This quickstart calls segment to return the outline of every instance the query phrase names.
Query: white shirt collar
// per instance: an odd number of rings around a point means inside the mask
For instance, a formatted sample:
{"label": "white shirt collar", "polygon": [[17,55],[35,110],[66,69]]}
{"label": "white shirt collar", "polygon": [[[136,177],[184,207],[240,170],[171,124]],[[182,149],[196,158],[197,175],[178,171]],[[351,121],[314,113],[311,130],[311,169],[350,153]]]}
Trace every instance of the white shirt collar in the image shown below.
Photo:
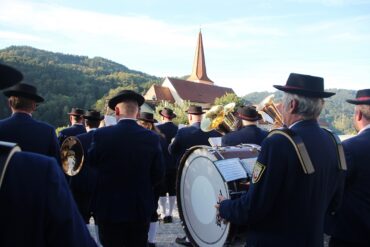
{"label": "white shirt collar", "polygon": [[87,131],[89,132],[97,129],[98,128],[91,128]]}
{"label": "white shirt collar", "polygon": [[365,130],[368,129],[370,129],[370,124],[367,125],[358,132],[358,134],[359,134]]}

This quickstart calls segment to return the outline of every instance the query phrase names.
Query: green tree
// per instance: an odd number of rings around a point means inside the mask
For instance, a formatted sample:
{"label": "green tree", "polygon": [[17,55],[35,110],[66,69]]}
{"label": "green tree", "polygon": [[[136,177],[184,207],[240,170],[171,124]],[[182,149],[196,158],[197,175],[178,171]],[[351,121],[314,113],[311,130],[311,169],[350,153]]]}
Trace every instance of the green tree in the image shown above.
{"label": "green tree", "polygon": [[236,108],[237,107],[244,105],[244,100],[240,97],[233,93],[227,93],[223,96],[215,99],[214,104],[215,105],[225,105],[232,102],[236,104]]}

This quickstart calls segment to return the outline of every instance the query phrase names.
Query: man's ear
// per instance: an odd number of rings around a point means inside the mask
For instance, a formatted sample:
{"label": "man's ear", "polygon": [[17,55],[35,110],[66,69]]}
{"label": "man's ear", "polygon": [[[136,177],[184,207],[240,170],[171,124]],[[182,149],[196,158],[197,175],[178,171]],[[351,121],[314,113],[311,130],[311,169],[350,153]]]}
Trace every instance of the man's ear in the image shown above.
{"label": "man's ear", "polygon": [[297,100],[293,99],[289,104],[289,111],[291,114],[295,114],[297,112],[298,106],[299,104]]}
{"label": "man's ear", "polygon": [[363,117],[363,115],[361,111],[359,109],[358,112],[356,115],[356,121],[361,121]]}
{"label": "man's ear", "polygon": [[115,107],[115,115],[118,116],[120,115],[120,109],[117,107]]}

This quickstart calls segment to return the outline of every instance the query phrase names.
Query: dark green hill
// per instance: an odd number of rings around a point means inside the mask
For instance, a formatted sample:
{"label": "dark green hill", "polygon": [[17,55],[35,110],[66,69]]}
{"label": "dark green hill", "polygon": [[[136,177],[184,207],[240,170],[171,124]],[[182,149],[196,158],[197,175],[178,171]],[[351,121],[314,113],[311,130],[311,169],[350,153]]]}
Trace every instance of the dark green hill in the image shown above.
{"label": "dark green hill", "polygon": [[[354,129],[352,123],[352,119],[353,115],[354,107],[353,105],[349,104],[344,100],[354,98],[356,91],[352,90],[338,89],[328,89],[327,91],[333,92],[337,93],[334,96],[327,99],[325,99],[325,105],[320,117],[320,120],[329,123],[329,128],[333,130],[339,134],[354,134]],[[246,95],[242,98],[252,103],[252,104],[256,104],[262,101],[266,97],[273,93],[265,91],[266,92],[254,92]],[[283,93],[280,91],[278,91],[274,93],[275,95],[275,103],[281,102],[282,97]]]}
{"label": "dark green hill", "polygon": [[[69,55],[41,50],[25,46],[12,46],[0,51],[0,63],[4,63],[13,66],[21,71],[25,76],[24,82],[34,85],[38,88],[39,92],[45,99],[45,103],[41,104],[38,109],[34,114],[35,118],[45,121],[57,127],[68,124],[68,119],[67,112],[74,106],[86,109],[90,108],[111,89],[119,87],[129,87],[143,93],[154,83],[159,83],[161,79],[141,72],[128,69],[127,67],[106,59],[99,57],[90,58],[86,56]],[[10,114],[7,106],[5,97],[1,93],[0,100],[1,104],[0,111],[0,118],[4,118]]]}

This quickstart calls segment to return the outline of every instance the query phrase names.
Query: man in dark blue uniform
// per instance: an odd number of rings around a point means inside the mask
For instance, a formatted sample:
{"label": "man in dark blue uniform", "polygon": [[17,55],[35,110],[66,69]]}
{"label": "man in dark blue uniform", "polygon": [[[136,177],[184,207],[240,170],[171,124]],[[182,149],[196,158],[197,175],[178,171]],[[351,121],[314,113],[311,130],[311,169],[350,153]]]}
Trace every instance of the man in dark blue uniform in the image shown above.
{"label": "man in dark blue uniform", "polygon": [[87,225],[92,214],[93,208],[92,202],[93,198],[93,194],[95,190],[96,186],[96,170],[91,167],[88,161],[88,151],[92,142],[93,132],[99,127],[100,123],[104,118],[104,116],[101,116],[99,111],[93,110],[88,110],[83,116],[85,123],[87,133],[80,134],[76,136],[80,141],[83,147],[84,154],[85,158],[81,171],[71,179],[70,185],[74,198],[82,216]]}
{"label": "man in dark blue uniform", "polygon": [[58,137],[60,144],[62,144],[65,139],[70,136],[76,136],[80,134],[86,133],[86,130],[83,124],[84,120],[83,117],[84,113],[85,113],[83,109],[77,108],[72,108],[71,112],[69,113],[68,113],[71,126],[60,131]]}
{"label": "man in dark blue uniform", "polygon": [[[184,127],[178,130],[176,135],[172,142],[169,146],[169,150],[170,154],[176,156],[177,164],[177,168],[180,161],[186,150],[194,146],[199,145],[205,145],[209,146],[209,141],[207,140],[211,137],[220,137],[221,134],[213,130],[209,132],[203,132],[200,127],[202,116],[205,112],[203,110],[201,106],[191,105],[187,111],[188,117],[188,121],[190,126]],[[192,246],[185,235],[184,237],[176,237],[176,243],[181,244],[187,246]]]}
{"label": "man in dark blue uniform", "polygon": [[[158,129],[163,133],[166,139],[166,146],[163,151],[165,160],[166,168],[165,177],[162,183],[160,197],[159,202],[164,216],[163,221],[165,223],[172,223],[172,213],[175,205],[176,197],[176,179],[177,169],[176,160],[175,156],[171,155],[168,150],[168,147],[172,140],[175,136],[179,128],[172,121],[176,116],[172,109],[165,108],[159,111],[162,118],[162,124],[157,125]],[[169,196],[169,205],[168,212],[166,207],[167,195],[166,197],[167,191]]]}
{"label": "man in dark blue uniform", "polygon": [[240,107],[237,111],[237,115],[242,121],[243,127],[237,131],[231,132],[222,137],[222,146],[233,146],[241,144],[254,144],[261,145],[262,141],[267,137],[268,133],[267,131],[260,129],[257,125],[258,120],[262,119],[261,115],[257,112],[255,107],[251,105],[247,106]]}
{"label": "man in dark blue uniform", "polygon": [[370,159],[370,89],[366,89],[357,91],[356,99],[347,100],[347,102],[355,105],[354,116],[354,125],[359,134],[342,142],[346,157],[348,169],[343,197],[343,202],[338,212],[332,215],[328,215],[326,230],[327,234],[332,235],[329,246],[334,247],[370,246],[370,167],[369,163]]}
{"label": "man in dark blue uniform", "polygon": [[304,144],[307,157],[300,160],[292,142],[282,134],[275,134],[268,137],[263,141],[260,154],[254,167],[252,183],[247,194],[235,200],[226,200],[220,195],[219,213],[222,218],[236,224],[248,224],[247,246],[300,246],[315,247],[323,246],[324,217],[327,210],[335,205],[334,203],[340,199],[344,172],[340,168],[337,152],[338,148],[331,135],[319,127],[317,120],[324,105],[324,98],[331,96],[335,93],[325,92],[323,78],[291,73],[285,86],[273,86],[278,89],[284,91],[282,118],[292,136],[301,138],[300,150]]}
{"label": "man in dark blue uniform", "polygon": [[[45,156],[33,153],[25,152],[16,152],[12,157],[5,172],[5,176],[0,188],[0,246],[4,247],[17,246],[74,246],[78,247],[83,246],[96,246],[80,216],[70,193],[63,174],[55,159]],[[21,73],[10,67],[0,64],[0,89],[5,88],[21,81],[23,77]],[[6,155],[3,148],[1,150],[0,156]]]}
{"label": "man in dark blue uniform", "polygon": [[123,90],[110,100],[108,104],[115,113],[118,124],[98,129],[94,131],[92,144],[89,153],[89,160],[91,165],[97,168],[98,174],[96,216],[99,227],[99,235],[102,243],[105,247],[116,246],[147,246],[149,223],[155,207],[153,187],[161,182],[164,175],[164,161],[159,136],[155,133],[138,125],[136,121],[140,106],[144,103],[144,98],[132,90]]}
{"label": "man in dark blue uniform", "polygon": [[20,83],[5,91],[4,90],[4,95],[8,97],[8,100],[12,113],[10,117],[0,121],[0,140],[17,143],[23,151],[28,151],[46,155],[49,156],[54,157],[59,161],[60,157],[59,144],[56,136],[54,127],[46,123],[38,121],[32,118],[32,114],[36,109],[36,104],[43,102],[43,98],[37,94],[37,89],[31,85],[23,83]]}

